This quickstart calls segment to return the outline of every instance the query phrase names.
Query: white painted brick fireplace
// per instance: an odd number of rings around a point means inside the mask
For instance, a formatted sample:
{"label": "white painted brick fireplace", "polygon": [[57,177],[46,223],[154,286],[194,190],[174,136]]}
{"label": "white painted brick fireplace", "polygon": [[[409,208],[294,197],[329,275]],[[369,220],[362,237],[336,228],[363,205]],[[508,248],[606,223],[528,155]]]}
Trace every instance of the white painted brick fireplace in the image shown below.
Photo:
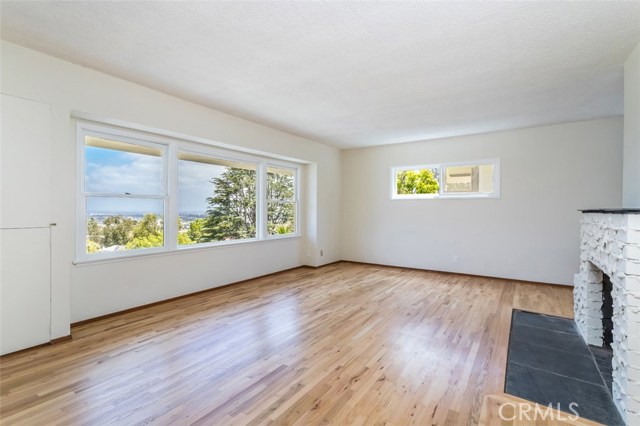
{"label": "white painted brick fireplace", "polygon": [[602,311],[603,273],[609,277],[612,284],[613,310],[613,339],[611,346],[613,353],[613,380],[612,391],[615,404],[628,425],[640,426],[640,209],[621,209],[619,210],[584,210],[581,223],[581,241],[580,272],[574,276],[574,306],[575,320],[580,331],[588,344],[601,347],[603,343],[603,332]]}

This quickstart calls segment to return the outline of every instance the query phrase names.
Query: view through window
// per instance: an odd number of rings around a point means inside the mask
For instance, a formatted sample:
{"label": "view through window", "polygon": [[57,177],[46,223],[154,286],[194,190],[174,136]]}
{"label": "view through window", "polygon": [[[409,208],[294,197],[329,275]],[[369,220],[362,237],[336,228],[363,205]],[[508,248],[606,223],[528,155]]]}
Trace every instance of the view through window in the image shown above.
{"label": "view through window", "polygon": [[78,254],[80,259],[102,258],[127,255],[132,253],[169,250],[186,247],[237,241],[257,240],[270,237],[297,235],[297,182],[298,166],[289,162],[274,163],[269,159],[216,148],[202,148],[192,151],[188,142],[146,139],[144,134],[114,132],[91,125],[79,124],[79,141],[82,150],[81,161],[83,173],[79,195],[80,219],[79,223]]}
{"label": "view through window", "polygon": [[182,245],[256,238],[257,205],[256,196],[257,165],[253,164],[243,163],[206,156],[186,153],[179,153],[178,158],[178,171],[179,223],[178,244]]}
{"label": "view through window", "polygon": [[163,165],[164,148],[160,146],[133,144],[90,136],[85,137],[85,193],[87,229],[86,253],[121,251],[164,246],[163,234],[164,204],[165,195]]}
{"label": "view through window", "polygon": [[290,234],[295,232],[295,220],[296,204],[295,181],[296,176],[295,169],[269,167],[267,170],[267,215],[268,233],[271,235],[283,235]]}
{"label": "view through window", "polygon": [[439,181],[440,170],[436,167],[432,168],[425,168],[410,170],[401,170],[397,171],[395,176],[396,182],[396,194],[401,195],[430,194],[435,194],[439,193],[440,186]]}

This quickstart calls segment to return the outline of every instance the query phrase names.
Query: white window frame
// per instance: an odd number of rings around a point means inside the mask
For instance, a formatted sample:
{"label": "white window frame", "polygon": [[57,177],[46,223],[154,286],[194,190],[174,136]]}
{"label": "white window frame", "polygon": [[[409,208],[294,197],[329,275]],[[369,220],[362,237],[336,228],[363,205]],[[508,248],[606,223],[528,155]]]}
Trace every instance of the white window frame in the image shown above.
{"label": "white window frame", "polygon": [[[169,199],[168,186],[169,182],[168,169],[168,160],[169,146],[167,142],[159,138],[149,137],[131,132],[83,123],[79,123],[77,129],[78,151],[78,172],[76,181],[78,186],[77,211],[78,216],[76,221],[77,227],[76,256],[77,260],[97,260],[124,257],[134,254],[148,254],[166,251],[169,241],[168,223],[167,218],[169,206]],[[163,247],[142,248],[129,251],[121,251],[98,253],[86,253],[87,201],[89,197],[99,197],[139,199],[163,199]],[[162,150],[162,195],[103,193],[85,192],[86,175],[85,140],[86,136],[92,136],[142,146],[158,149]]]}
{"label": "white window frame", "polygon": [[[391,177],[390,181],[391,197],[392,200],[438,199],[475,199],[500,198],[500,158],[496,159],[487,159],[475,161],[452,162],[406,166],[397,166],[391,168]],[[493,192],[489,193],[472,193],[456,192],[444,193],[444,180],[445,170],[447,167],[468,166],[481,166],[484,165],[493,165]],[[439,189],[438,193],[432,194],[397,194],[396,176],[398,172],[408,170],[419,170],[421,169],[436,169],[440,172],[438,177]]]}
{"label": "white window frame", "polygon": [[175,218],[179,218],[179,213],[177,207],[177,201],[179,194],[177,189],[178,163],[178,155],[182,153],[186,153],[223,160],[254,165],[256,165],[256,237],[252,238],[241,239],[225,241],[215,241],[203,243],[198,243],[186,245],[179,245],[177,242],[178,230],[176,230],[175,241],[178,250],[186,250],[201,247],[207,247],[225,245],[237,243],[257,241],[262,240],[260,239],[262,225],[259,212],[261,208],[260,194],[261,166],[262,161],[257,157],[241,154],[243,153],[231,153],[227,150],[213,148],[190,146],[189,144],[179,143],[177,147],[175,163],[176,189],[174,193],[176,194],[176,203]]}
{"label": "white window frame", "polygon": [[[264,197],[262,211],[263,216],[264,214],[264,222],[263,237],[266,239],[280,239],[289,237],[299,235],[300,222],[299,177],[300,169],[292,163],[284,162],[280,162],[268,161],[264,166],[263,175],[262,173],[263,183],[265,190],[261,193]],[[280,234],[272,235],[268,234],[268,202],[295,202],[294,225],[294,232],[287,234]],[[267,170],[269,167],[285,169],[289,169],[293,171],[294,185],[294,198],[291,200],[270,200],[266,198],[267,194]]]}
{"label": "white window frame", "polygon": [[[76,248],[76,263],[82,263],[180,251],[280,239],[297,238],[301,236],[302,222],[300,214],[300,172],[302,164],[206,145],[201,143],[160,136],[140,131],[112,127],[108,125],[78,122],[76,128],[77,145]],[[154,196],[150,198],[163,198],[163,246],[159,247],[100,253],[86,253],[87,221],[86,199],[94,194],[85,192],[85,136],[91,136],[161,149],[163,157],[163,197]],[[256,238],[181,245],[177,242],[178,232],[178,153],[187,153],[231,161],[256,165]],[[268,167],[274,167],[294,170],[295,200],[296,205],[295,218],[295,233],[280,235],[268,235],[267,226],[266,176]],[[126,198],[146,198],[142,196],[120,194]],[[99,194],[103,196],[116,196],[116,194]]]}

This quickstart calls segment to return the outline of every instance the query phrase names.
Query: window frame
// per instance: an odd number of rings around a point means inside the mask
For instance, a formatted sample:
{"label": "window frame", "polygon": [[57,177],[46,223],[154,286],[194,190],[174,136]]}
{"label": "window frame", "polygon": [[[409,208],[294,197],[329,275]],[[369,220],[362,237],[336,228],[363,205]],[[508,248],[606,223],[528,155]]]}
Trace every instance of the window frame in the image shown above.
{"label": "window frame", "polygon": [[[449,162],[404,166],[395,166],[391,168],[391,200],[398,200],[435,199],[493,199],[500,198],[500,158],[473,161]],[[493,184],[493,191],[490,193],[484,193],[474,192],[470,193],[462,192],[444,192],[444,182],[445,172],[447,167],[469,166],[482,166],[485,165],[493,165],[493,174],[492,178]],[[396,180],[397,172],[409,170],[420,170],[423,169],[437,169],[439,172],[438,180],[439,186],[438,193],[432,194],[397,194],[397,182]]]}
{"label": "window frame", "polygon": [[[78,123],[77,129],[78,151],[78,173],[76,179],[78,189],[77,204],[77,216],[76,220],[77,228],[76,255],[77,260],[99,260],[124,257],[135,255],[159,253],[167,250],[168,242],[168,228],[167,219],[169,204],[169,194],[168,187],[169,183],[168,168],[169,145],[164,139],[152,137],[141,137],[142,135],[127,131],[99,126],[86,123]],[[87,213],[87,200],[91,197],[120,198],[129,199],[163,199],[163,245],[158,247],[144,248],[112,252],[86,253]],[[123,194],[104,192],[89,192],[85,191],[86,175],[86,159],[85,152],[87,135],[145,147],[160,149],[162,153],[162,195],[140,194]]]}
{"label": "window frame", "polygon": [[[264,183],[264,192],[263,190],[264,200],[262,208],[262,213],[264,216],[264,225],[263,234],[265,239],[270,240],[286,238],[299,235],[300,223],[299,177],[300,168],[292,165],[292,163],[270,161],[264,164],[263,185]],[[267,187],[268,183],[267,178],[267,172],[270,167],[284,169],[289,169],[293,171],[294,187],[294,195],[292,200],[271,200],[266,198],[268,193]],[[286,234],[268,234],[268,202],[295,203],[294,216],[294,232]]]}
{"label": "window frame", "polygon": [[256,236],[251,238],[223,241],[216,241],[183,245],[178,244],[177,239],[179,231],[176,224],[175,242],[177,250],[184,250],[224,245],[247,242],[252,242],[261,240],[260,235],[260,230],[261,224],[259,211],[261,207],[260,204],[260,174],[261,162],[258,158],[240,153],[230,156],[227,150],[212,148],[190,146],[181,142],[176,145],[175,165],[176,187],[175,193],[176,203],[176,214],[175,219],[179,219],[179,213],[177,205],[179,197],[178,186],[178,167],[179,155],[183,153],[196,155],[234,162],[250,164],[256,166]]}
{"label": "window frame", "polygon": [[[296,238],[301,237],[300,196],[300,173],[303,163],[276,159],[265,156],[250,154],[240,151],[172,137],[165,137],[143,131],[116,127],[106,124],[95,124],[79,120],[76,124],[77,155],[76,186],[76,264],[131,258],[139,256],[176,252],[281,239]],[[86,172],[85,141],[86,136],[93,136],[162,150],[162,178],[163,192],[162,196],[143,196],[119,194],[121,198],[144,198],[163,199],[163,246],[111,252],[86,253],[87,225],[87,200],[91,195],[85,191]],[[255,165],[256,169],[256,237],[252,238],[182,245],[178,245],[178,196],[178,155],[184,153]],[[267,234],[267,167],[274,167],[294,170],[295,201],[295,233],[272,236]],[[109,193],[104,193],[99,196],[116,196]]]}

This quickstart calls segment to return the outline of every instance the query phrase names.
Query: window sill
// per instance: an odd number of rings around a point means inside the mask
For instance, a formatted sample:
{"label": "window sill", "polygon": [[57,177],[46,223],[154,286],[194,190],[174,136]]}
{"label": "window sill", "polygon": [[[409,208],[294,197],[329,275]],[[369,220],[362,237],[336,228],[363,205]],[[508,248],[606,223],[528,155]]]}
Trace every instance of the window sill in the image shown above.
{"label": "window sill", "polygon": [[501,195],[497,194],[471,194],[467,195],[457,194],[452,194],[450,195],[430,195],[402,196],[393,196],[390,198],[394,201],[399,200],[429,200],[452,199],[499,199]]}
{"label": "window sill", "polygon": [[102,257],[94,259],[83,259],[72,262],[73,265],[79,267],[90,266],[98,264],[131,261],[139,259],[169,256],[207,250],[215,250],[236,247],[245,245],[262,244],[276,242],[286,240],[293,240],[303,238],[299,235],[286,235],[282,236],[274,236],[259,240],[255,239],[227,242],[223,242],[204,244],[182,246],[174,249],[146,251],[142,251],[138,253],[124,252],[127,254],[106,257]]}

